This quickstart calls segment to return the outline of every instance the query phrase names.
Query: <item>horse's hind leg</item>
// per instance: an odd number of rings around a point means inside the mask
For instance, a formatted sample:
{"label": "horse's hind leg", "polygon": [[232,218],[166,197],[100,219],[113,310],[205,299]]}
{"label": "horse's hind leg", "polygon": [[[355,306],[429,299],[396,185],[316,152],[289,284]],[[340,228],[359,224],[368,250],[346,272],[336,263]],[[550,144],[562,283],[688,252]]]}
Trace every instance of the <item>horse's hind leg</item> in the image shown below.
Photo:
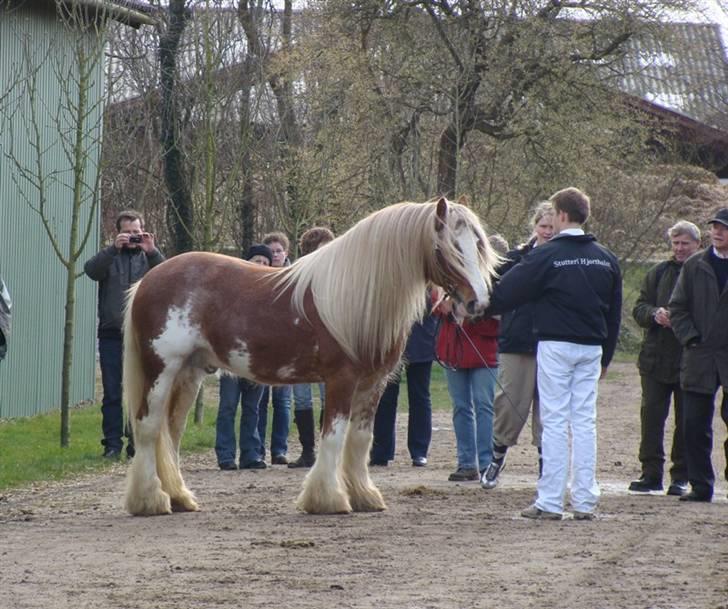
{"label": "horse's hind leg", "polygon": [[157,451],[157,469],[161,482],[163,490],[169,494],[173,511],[198,511],[199,507],[192,492],[188,489],[183,479],[179,465],[179,450],[186,423],[188,413],[195,401],[204,371],[188,367],[179,372],[175,381],[167,408],[167,420],[169,431],[168,443],[164,451]]}
{"label": "horse's hind leg", "polygon": [[137,410],[132,411],[136,453],[129,469],[125,502],[126,509],[133,515],[145,515],[168,514],[172,512],[170,497],[162,488],[161,481],[157,474],[157,456],[160,444],[164,442],[162,430],[166,424],[164,420],[166,403],[171,383],[166,377],[166,370],[160,376],[152,389],[147,391],[142,399],[147,405],[147,412],[141,418],[133,415]]}
{"label": "horse's hind leg", "polygon": [[327,380],[326,391],[326,406],[319,452],[314,465],[304,479],[303,488],[296,502],[297,507],[305,512],[315,514],[338,513],[347,513],[352,511],[340,473],[339,462],[350,408],[353,383],[351,379],[341,378],[334,381]]}
{"label": "horse's hind leg", "polygon": [[380,511],[386,509],[386,505],[381,494],[369,476],[368,461],[372,438],[373,421],[381,392],[378,388],[364,393],[356,393],[352,402],[352,410],[344,444],[342,462],[342,476],[347,489],[353,511]]}

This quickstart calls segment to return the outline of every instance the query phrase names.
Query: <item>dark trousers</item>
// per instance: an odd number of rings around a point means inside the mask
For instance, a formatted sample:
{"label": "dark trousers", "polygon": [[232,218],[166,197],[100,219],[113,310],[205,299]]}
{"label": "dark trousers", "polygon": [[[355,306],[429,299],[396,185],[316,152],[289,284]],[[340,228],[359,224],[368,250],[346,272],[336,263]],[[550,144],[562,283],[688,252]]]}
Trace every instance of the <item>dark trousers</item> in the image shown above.
{"label": "dark trousers", "polygon": [[228,375],[220,376],[219,391],[220,398],[216,424],[216,439],[215,448],[218,464],[234,463],[236,459],[235,421],[238,404],[240,402],[241,410],[239,426],[239,457],[240,465],[244,466],[250,462],[258,460],[261,441],[257,427],[259,403],[264,392],[265,386],[253,383],[245,379]]}
{"label": "dark trousers", "polygon": [[[712,495],[715,478],[711,457],[713,442],[712,424],[714,411],[715,392],[711,394],[705,394],[688,391],[683,391],[683,416],[685,440],[685,447],[689,481],[693,489],[697,494],[706,495]],[[721,407],[721,418],[728,427],[728,395],[724,389]],[[728,438],[724,444],[725,455],[728,462]],[[724,474],[728,481],[728,465]]]}
{"label": "dark trousers", "polygon": [[271,456],[286,455],[290,421],[290,410],[292,390],[292,385],[282,385],[280,386],[266,386],[259,403],[258,422],[258,432],[261,440],[260,451],[260,458],[265,459],[266,450],[265,445],[268,416],[268,407],[269,395],[272,396],[273,417],[271,428]]}
{"label": "dark trousers", "polygon": [[[432,435],[432,410],[430,394],[430,382],[432,362],[408,364],[406,368],[409,408],[408,433],[408,448],[412,458],[427,457]],[[384,462],[394,459],[396,428],[396,415],[400,381],[396,380],[388,384],[380,400],[374,422],[374,437],[370,457],[373,462]]]}
{"label": "dark trousers", "polygon": [[642,475],[648,478],[662,481],[665,456],[663,441],[666,420],[668,416],[671,402],[674,397],[675,417],[675,426],[672,437],[670,477],[672,481],[684,481],[688,479],[684,452],[683,415],[683,401],[679,383],[663,383],[648,375],[641,375],[642,394],[641,411],[641,439],[639,453],[639,458],[642,465]]}
{"label": "dark trousers", "polygon": [[[108,450],[121,451],[125,432],[123,420],[122,393],[122,367],[123,343],[121,337],[117,338],[99,338],[98,342],[99,348],[99,356],[103,390],[102,410],[102,428],[103,438],[101,443]],[[127,452],[133,453],[133,440],[131,436],[131,430],[127,427],[126,434],[129,438]]]}

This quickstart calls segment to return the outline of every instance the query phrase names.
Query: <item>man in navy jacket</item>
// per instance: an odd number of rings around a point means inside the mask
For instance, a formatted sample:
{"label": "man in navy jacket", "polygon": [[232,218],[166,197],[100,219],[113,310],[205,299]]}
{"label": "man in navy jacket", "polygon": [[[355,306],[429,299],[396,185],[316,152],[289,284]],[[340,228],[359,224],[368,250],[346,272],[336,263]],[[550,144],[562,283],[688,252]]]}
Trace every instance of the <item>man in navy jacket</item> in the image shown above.
{"label": "man in navy jacket", "polygon": [[564,494],[567,486],[569,470],[569,429],[572,435],[572,460],[571,503],[575,519],[592,520],[600,493],[596,478],[596,404],[598,379],[605,373],[615,351],[621,317],[622,286],[620,269],[616,257],[581,228],[590,215],[590,199],[577,188],[567,188],[556,193],[550,198],[555,210],[554,229],[557,234],[551,241],[533,250],[495,286],[487,315],[502,313],[529,302],[534,302],[535,329],[538,340],[537,362],[538,388],[541,401],[543,472],[538,482],[536,502],[521,513],[526,518],[558,520],[562,518]]}

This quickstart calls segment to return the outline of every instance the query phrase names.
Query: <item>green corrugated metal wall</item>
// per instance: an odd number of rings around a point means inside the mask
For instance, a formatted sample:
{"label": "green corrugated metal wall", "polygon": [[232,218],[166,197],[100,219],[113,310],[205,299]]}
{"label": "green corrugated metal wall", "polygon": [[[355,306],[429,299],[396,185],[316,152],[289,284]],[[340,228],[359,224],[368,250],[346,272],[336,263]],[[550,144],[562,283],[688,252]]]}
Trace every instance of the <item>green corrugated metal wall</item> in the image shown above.
{"label": "green corrugated metal wall", "polygon": [[[69,183],[72,178],[67,160],[58,141],[58,128],[54,116],[60,104],[61,95],[57,73],[61,58],[66,60],[61,70],[71,70],[70,47],[79,32],[59,22],[54,13],[40,10],[37,5],[33,9],[0,10],[0,106],[17,103],[20,111],[11,116],[0,112],[0,271],[10,291],[13,302],[13,324],[7,357],[0,365],[0,418],[28,416],[60,407],[60,395],[65,293],[65,270],[55,255],[38,216],[25,201],[18,190],[21,186],[30,197],[38,197],[33,188],[16,184],[13,179],[17,172],[14,162],[8,158],[12,142],[15,158],[29,166],[36,158],[24,131],[28,123],[30,101],[12,93],[3,97],[23,72],[24,40],[32,41],[33,55],[40,59],[52,44],[51,60],[39,61],[38,96],[44,145],[49,147],[44,173],[62,172],[58,181]],[[71,400],[73,404],[94,398],[95,365],[96,285],[84,276],[76,281],[75,341]],[[71,191],[61,183],[53,186],[48,198],[52,205],[50,213],[62,247],[67,250],[70,223]],[[82,271],[83,262],[98,248],[99,221],[96,213],[86,255],[81,258],[78,271]],[[103,95],[103,68],[100,64],[91,97],[97,100]],[[94,109],[98,114],[100,126],[101,106]],[[90,171],[95,171],[95,162],[89,162]]]}

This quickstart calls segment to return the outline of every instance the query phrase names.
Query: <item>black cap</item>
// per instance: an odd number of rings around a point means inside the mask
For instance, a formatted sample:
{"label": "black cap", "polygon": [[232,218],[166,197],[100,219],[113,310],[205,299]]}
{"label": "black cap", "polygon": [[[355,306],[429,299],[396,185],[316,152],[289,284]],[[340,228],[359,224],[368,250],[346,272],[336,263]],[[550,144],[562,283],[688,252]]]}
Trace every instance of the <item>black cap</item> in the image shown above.
{"label": "black cap", "polygon": [[728,227],[728,208],[722,208],[716,213],[712,219],[708,221],[708,224],[716,223],[717,222],[722,224]]}
{"label": "black cap", "polygon": [[267,245],[261,244],[253,244],[248,250],[245,257],[246,260],[251,260],[254,256],[258,255],[266,257],[271,265],[273,256],[271,250]]}

